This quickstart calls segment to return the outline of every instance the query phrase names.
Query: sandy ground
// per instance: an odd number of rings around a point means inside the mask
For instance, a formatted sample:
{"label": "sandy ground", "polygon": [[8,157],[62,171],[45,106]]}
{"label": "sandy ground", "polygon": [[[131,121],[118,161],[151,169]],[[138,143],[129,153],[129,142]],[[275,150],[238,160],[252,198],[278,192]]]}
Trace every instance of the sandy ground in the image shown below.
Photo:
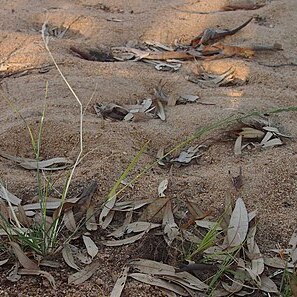
{"label": "sandy ground", "polygon": [[[237,112],[247,112],[254,109],[263,110],[296,105],[297,85],[296,66],[268,67],[259,64],[296,63],[297,2],[293,0],[282,0],[268,1],[264,7],[253,11],[240,11],[209,14],[197,14],[192,12],[218,10],[223,5],[231,2],[220,0],[207,1],[167,0],[112,0],[99,2],[109,7],[111,11],[103,11],[96,0],[49,1],[19,0],[0,0],[0,58],[2,70],[15,71],[52,64],[41,40],[40,29],[47,16],[50,24],[58,27],[71,25],[63,39],[54,38],[50,39],[50,48],[65,75],[86,108],[84,120],[84,152],[89,152],[77,169],[71,190],[80,189],[88,180],[95,179],[100,184],[95,199],[100,204],[119,175],[126,167],[145,141],[151,140],[148,152],[142,157],[141,165],[152,161],[159,147],[170,148],[202,126]],[[228,171],[237,174],[241,165],[245,181],[241,194],[249,210],[257,209],[259,221],[257,238],[262,251],[286,243],[296,225],[297,195],[297,146],[295,139],[287,141],[283,146],[262,151],[245,152],[240,158],[233,155],[234,141],[217,142],[211,146],[198,164],[183,168],[174,168],[168,195],[174,199],[190,198],[201,202],[201,207],[206,211],[210,209],[221,210],[226,196],[233,194]],[[212,88],[205,89],[185,80],[185,76],[195,63],[187,61],[178,72],[159,72],[150,65],[140,62],[102,63],[83,60],[71,54],[70,46],[123,46],[130,40],[155,41],[171,45],[177,38],[187,43],[207,27],[233,28],[252,16],[262,17],[262,23],[255,20],[239,33],[224,40],[226,44],[246,46],[257,44],[281,43],[285,49],[281,52],[260,54],[250,60],[232,58],[202,63],[207,68],[217,72],[234,65],[238,77],[248,79],[248,83],[244,86]],[[39,73],[38,69],[30,71],[25,75],[11,76],[0,80],[0,88],[14,103],[22,115],[33,127],[37,127],[44,102],[46,82],[48,85],[47,109],[41,154],[43,158],[62,156],[74,158],[78,152],[79,107],[54,67],[50,66],[47,73]],[[56,292],[38,278],[24,277],[18,283],[11,283],[5,279],[9,266],[0,267],[0,296],[108,296],[115,279],[126,260],[133,257],[162,258],[161,251],[152,242],[149,250],[140,248],[147,246],[145,241],[127,248],[104,248],[97,239],[100,249],[98,258],[102,261],[102,266],[93,278],[78,287],[67,285],[67,274],[70,270],[66,266],[58,272],[54,272],[58,287]],[[138,123],[104,121],[95,115],[92,104],[99,102],[133,103],[150,95],[160,79],[167,82],[166,91],[174,96],[185,93],[199,95],[202,101],[212,102],[216,105],[189,104],[166,108],[167,118],[165,123],[157,119]],[[11,109],[5,101],[0,99],[0,149],[15,156],[33,157],[29,136],[22,121]],[[9,190],[26,201],[31,201],[36,194],[36,181],[34,172],[23,170],[6,160],[0,158],[0,178],[7,183]],[[142,199],[156,196],[158,183],[169,174],[167,169],[155,168],[139,181],[133,190],[129,189],[125,194],[125,199]],[[282,131],[297,137],[296,113],[285,113],[272,117]],[[162,296],[161,292],[144,285],[131,282],[125,290],[123,296]],[[62,185],[64,176],[53,174],[58,185]],[[108,21],[112,16],[123,21],[117,22]],[[93,93],[92,103],[87,105]]]}

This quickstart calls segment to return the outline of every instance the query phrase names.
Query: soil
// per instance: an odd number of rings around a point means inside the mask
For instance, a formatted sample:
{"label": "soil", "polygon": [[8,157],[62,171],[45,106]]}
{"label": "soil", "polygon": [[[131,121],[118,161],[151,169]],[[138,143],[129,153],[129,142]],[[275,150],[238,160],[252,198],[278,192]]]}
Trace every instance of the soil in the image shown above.
{"label": "soil", "polygon": [[[256,10],[244,10],[206,14],[194,13],[200,11],[216,11],[232,1],[215,0],[211,1],[167,0],[111,0],[107,1],[85,0],[36,1],[32,0],[1,0],[0,17],[0,69],[13,74],[0,80],[1,93],[6,95],[26,121],[37,131],[46,96],[46,111],[41,150],[41,158],[64,157],[75,159],[79,150],[79,105],[61,78],[44,47],[40,31],[46,18],[51,26],[69,28],[62,38],[51,37],[49,44],[50,49],[66,78],[80,99],[85,110],[83,129],[84,158],[77,168],[71,187],[71,193],[79,192],[85,184],[95,179],[99,186],[94,198],[98,206],[102,204],[114,183],[145,142],[150,141],[148,151],[142,156],[138,171],[146,164],[153,161],[160,147],[171,148],[202,127],[232,114],[245,113],[254,110],[264,111],[279,107],[296,106],[297,91],[296,22],[297,4],[295,0],[279,1],[266,1],[266,5]],[[199,202],[204,211],[213,210],[218,213],[223,209],[226,197],[236,198],[229,172],[236,176],[241,166],[243,173],[243,185],[240,194],[249,210],[258,209],[258,232],[256,238],[262,252],[266,252],[278,245],[285,247],[296,225],[297,197],[297,145],[294,138],[286,141],[284,145],[263,150],[246,151],[239,157],[233,154],[234,140],[214,141],[199,161],[189,166],[168,168],[155,167],[137,182],[133,189],[127,189],[121,197],[127,200],[135,200],[156,197],[159,182],[170,175],[171,179],[166,195],[175,201],[189,199]],[[156,41],[170,45],[177,39],[187,44],[204,29],[209,27],[234,28],[252,16],[256,17],[248,26],[235,35],[224,39],[224,44],[241,46],[282,44],[284,51],[259,53],[252,59],[232,58],[209,61],[186,61],[178,72],[158,72],[152,65],[131,61],[114,63],[89,61],[81,59],[70,51],[70,46],[99,47],[123,46],[130,41]],[[78,286],[67,285],[67,276],[74,272],[64,264],[60,270],[48,269],[54,276],[57,284],[57,290],[53,290],[47,282],[38,277],[24,276],[15,284],[6,279],[10,265],[3,265],[0,270],[0,296],[108,296],[123,266],[129,259],[141,257],[174,263],[177,259],[167,251],[166,245],[159,238],[146,237],[139,242],[124,247],[106,248],[100,242],[101,236],[100,231],[95,238],[99,248],[98,259],[101,267],[89,280]],[[201,100],[215,105],[192,104],[173,106],[166,109],[167,118],[165,123],[158,119],[134,122],[105,121],[96,115],[93,106],[96,102],[132,103],[150,96],[160,80],[167,82],[165,89],[172,97],[187,93],[200,96]],[[15,156],[34,158],[29,135],[23,121],[1,96],[0,105],[0,150]],[[36,194],[36,173],[21,168],[10,161],[0,158],[0,179],[6,183],[9,190],[27,203],[33,201]],[[248,83],[242,86],[210,88],[202,88],[184,78],[198,64],[216,73],[234,66],[238,78],[247,79]],[[129,281],[124,290],[123,296],[166,296],[159,289],[134,281]],[[297,135],[296,112],[271,115],[272,119],[284,134]],[[67,174],[59,172],[50,175],[58,188],[63,186]],[[223,130],[209,136],[222,135]],[[112,17],[122,22],[109,21]],[[194,142],[200,144],[204,138]]]}

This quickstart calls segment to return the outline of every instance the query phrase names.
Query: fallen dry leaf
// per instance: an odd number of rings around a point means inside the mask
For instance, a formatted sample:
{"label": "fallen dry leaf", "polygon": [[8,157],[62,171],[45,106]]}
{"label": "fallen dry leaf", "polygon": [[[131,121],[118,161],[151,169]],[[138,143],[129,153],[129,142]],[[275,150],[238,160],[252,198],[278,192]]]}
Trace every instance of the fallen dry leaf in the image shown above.
{"label": "fallen dry leaf", "polygon": [[262,275],[261,278],[261,284],[260,289],[265,292],[270,293],[279,293],[278,288],[277,290],[277,285],[271,280],[272,279],[266,276],[267,275]]}
{"label": "fallen dry leaf", "polygon": [[77,285],[82,283],[90,278],[97,270],[100,266],[100,263],[96,262],[94,262],[89,265],[88,265],[81,270],[73,274],[68,277],[68,284],[72,284]]}
{"label": "fallen dry leaf", "polygon": [[98,251],[99,251],[97,246],[92,239],[88,236],[83,235],[83,237],[82,235],[83,241],[86,247],[88,254],[93,258],[97,255]]}
{"label": "fallen dry leaf", "polygon": [[9,243],[12,247],[13,251],[21,265],[25,268],[31,270],[38,270],[38,266],[35,262],[28,258],[19,245],[15,242],[11,242]]}
{"label": "fallen dry leaf", "polygon": [[130,273],[129,276],[138,281],[155,286],[156,286],[167,289],[176,293],[182,296],[188,296],[188,294],[186,290],[181,287],[177,285],[161,279],[157,277],[151,275],[140,273]]}
{"label": "fallen dry leaf", "polygon": [[247,210],[243,201],[242,198],[238,198],[236,202],[235,207],[233,211],[231,216],[230,221],[228,228],[227,233],[228,242],[229,246],[234,247],[239,245],[243,243],[247,235],[249,222],[248,219],[248,215]]}
{"label": "fallen dry leaf", "polygon": [[67,265],[74,269],[78,271],[80,270],[80,267],[75,263],[71,248],[70,248],[69,244],[65,244],[62,250],[62,255]]}
{"label": "fallen dry leaf", "polygon": [[126,282],[129,270],[129,267],[125,266],[124,267],[122,270],[121,274],[117,280],[110,295],[110,297],[120,297]]}
{"label": "fallen dry leaf", "polygon": [[10,203],[14,205],[20,205],[22,201],[22,200],[13,194],[11,193],[0,183],[0,198],[1,198],[5,201],[9,200]]}
{"label": "fallen dry leaf", "polygon": [[46,278],[49,282],[54,290],[55,289],[56,289],[55,279],[54,278],[49,272],[41,270],[35,269],[37,270],[31,269],[19,269],[18,274],[23,275],[33,275],[42,276]]}
{"label": "fallen dry leaf", "polygon": [[162,181],[160,183],[158,187],[158,193],[159,197],[165,197],[165,194],[164,193],[168,186],[168,184],[169,180],[167,178]]}
{"label": "fallen dry leaf", "polygon": [[143,237],[147,232],[148,231],[144,231],[136,235],[123,239],[119,240],[115,240],[103,241],[101,243],[107,246],[120,246],[128,244],[135,242]]}
{"label": "fallen dry leaf", "polygon": [[169,200],[165,206],[162,225],[163,226],[164,238],[167,244],[170,246],[174,240],[175,240],[179,233],[179,229],[177,225],[174,220],[174,217],[172,211],[171,201]]}

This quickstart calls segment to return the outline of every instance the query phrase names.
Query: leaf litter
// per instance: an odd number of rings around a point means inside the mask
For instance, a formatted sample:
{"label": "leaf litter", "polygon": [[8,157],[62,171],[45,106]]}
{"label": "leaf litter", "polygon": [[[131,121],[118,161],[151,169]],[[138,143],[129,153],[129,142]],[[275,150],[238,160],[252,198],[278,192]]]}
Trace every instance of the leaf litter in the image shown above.
{"label": "leaf litter", "polygon": [[[191,40],[190,44],[184,44],[164,45],[159,42],[149,41],[141,43],[140,42],[128,41],[126,46],[110,47],[86,48],[80,45],[70,47],[71,51],[80,57],[84,59],[92,61],[107,62],[142,61],[153,65],[158,71],[177,71],[181,68],[184,61],[193,60],[206,60],[231,57],[236,56],[246,58],[251,58],[259,51],[272,51],[283,50],[280,44],[244,47],[225,45],[221,43],[214,43],[223,39],[227,36],[234,35],[247,26],[253,20],[253,16],[234,29],[227,29],[207,28],[195,38]],[[240,6],[229,5],[222,9],[226,11],[241,9],[253,9],[254,5],[250,6],[246,5]]]}
{"label": "leaf litter", "polygon": [[278,128],[274,126],[268,121],[264,119],[260,118],[254,118],[247,122],[243,121],[240,128],[231,132],[236,138],[234,146],[234,154],[238,156],[242,154],[243,150],[260,149],[264,149],[283,145],[285,143],[285,139],[291,138],[291,136],[287,134],[280,132]]}

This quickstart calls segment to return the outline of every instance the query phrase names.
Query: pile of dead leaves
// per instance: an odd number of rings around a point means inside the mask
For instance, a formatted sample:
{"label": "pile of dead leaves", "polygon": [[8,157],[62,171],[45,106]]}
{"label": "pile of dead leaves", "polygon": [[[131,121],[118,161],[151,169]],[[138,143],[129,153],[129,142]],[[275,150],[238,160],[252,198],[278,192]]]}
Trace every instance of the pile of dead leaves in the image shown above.
{"label": "pile of dead leaves", "polygon": [[[161,80],[155,89],[154,87],[154,93],[152,97],[146,98],[132,105],[121,105],[113,103],[96,103],[94,107],[96,114],[104,119],[108,119],[120,121],[128,121],[139,122],[146,121],[153,118],[158,118],[165,122],[166,119],[165,106],[172,106],[180,104],[194,103],[198,103],[199,95],[192,95],[184,94],[177,98],[170,96],[164,91],[164,87],[166,83],[162,83]],[[204,104],[208,103],[199,102],[199,103]]]}
{"label": "pile of dead leaves", "polygon": [[[179,228],[175,221],[170,200],[164,201],[163,221],[162,225],[165,240],[170,247],[174,241],[190,241],[195,247],[191,254],[190,259],[199,258],[199,263],[189,259],[188,264],[182,265],[178,268],[162,263],[145,259],[132,260],[125,266],[113,289],[111,296],[120,297],[128,277],[132,279],[161,288],[164,292],[171,296],[169,292],[182,296],[207,296],[243,296],[252,294],[258,291],[270,294],[279,294],[279,288],[281,281],[279,276],[285,268],[291,273],[297,261],[296,256],[297,246],[296,233],[294,233],[289,243],[290,247],[286,252],[286,258],[274,257],[265,257],[260,251],[255,239],[256,231],[256,211],[248,212],[242,199],[238,198],[233,209],[231,204],[226,205],[225,213],[216,221],[211,221],[197,218],[197,205],[189,201],[188,208],[194,218],[194,223],[196,227],[192,227],[192,232],[183,227]],[[146,232],[162,226],[160,225],[147,223]],[[204,236],[202,231],[196,232],[200,229],[208,230]],[[207,274],[209,278],[205,279],[203,275]],[[272,252],[281,253],[280,249]],[[274,268],[283,269],[277,272]],[[132,230],[126,225],[126,230]]]}
{"label": "pile of dead leaves", "polygon": [[104,62],[127,61],[142,61],[153,65],[157,70],[168,71],[178,71],[182,65],[183,61],[192,60],[209,60],[214,59],[235,57],[249,58],[253,57],[259,51],[275,51],[282,50],[282,46],[277,43],[270,45],[263,45],[247,47],[243,47],[223,44],[218,42],[226,37],[237,33],[251,22],[253,18],[251,18],[234,29],[222,29],[207,28],[196,37],[190,41],[190,45],[182,45],[177,42],[173,45],[169,46],[156,42],[147,41],[142,43],[129,42],[126,46],[120,47],[115,47],[102,49],[88,48],[76,46],[71,46],[71,51],[80,57],[87,60]]}
{"label": "pile of dead leaves", "polygon": [[243,150],[248,150],[260,148],[267,148],[272,147],[279,146],[284,144],[284,139],[292,137],[280,132],[278,127],[274,126],[271,121],[264,118],[255,118],[244,121],[241,127],[235,131],[230,132],[237,137],[235,143],[234,147],[234,151],[235,155],[241,155]]}

